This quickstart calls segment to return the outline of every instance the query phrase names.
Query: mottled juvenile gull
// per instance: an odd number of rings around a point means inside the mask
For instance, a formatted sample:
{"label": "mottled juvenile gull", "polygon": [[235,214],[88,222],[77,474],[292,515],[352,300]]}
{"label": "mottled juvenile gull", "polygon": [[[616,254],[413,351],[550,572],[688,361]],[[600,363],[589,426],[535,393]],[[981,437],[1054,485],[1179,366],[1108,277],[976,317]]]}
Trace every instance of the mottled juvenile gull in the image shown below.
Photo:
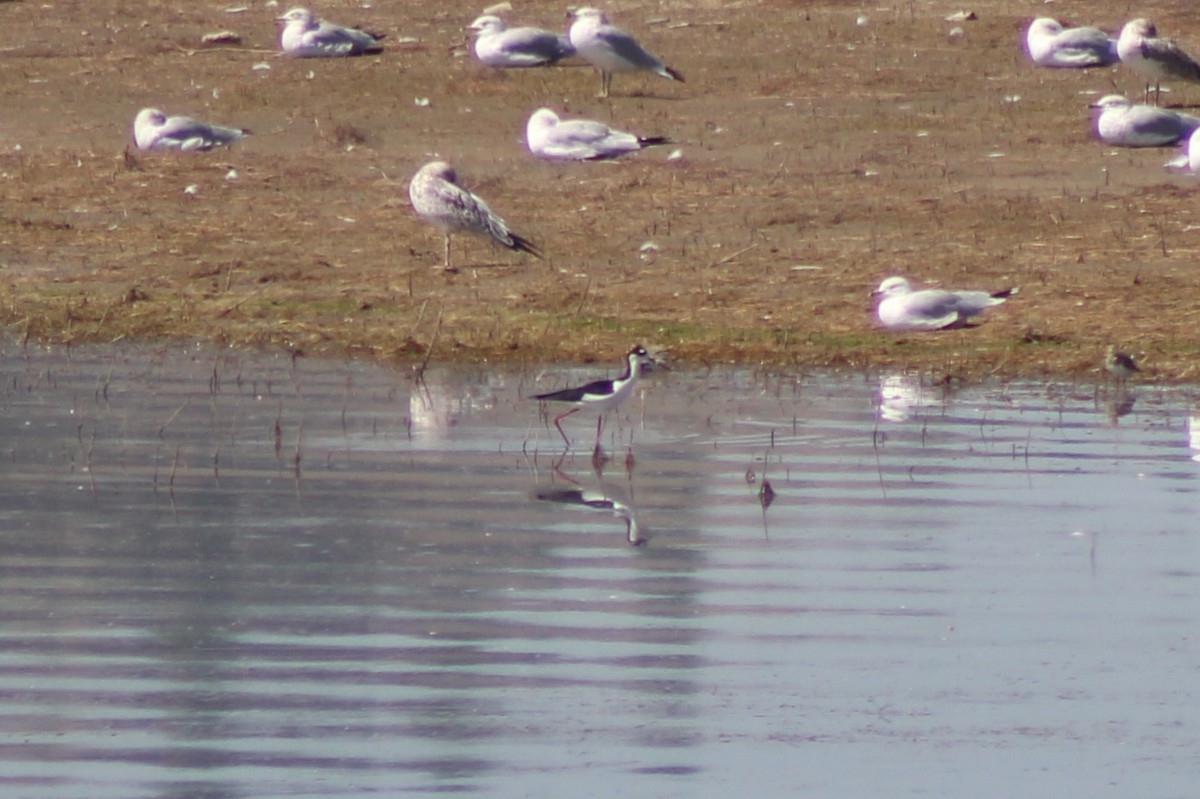
{"label": "mottled juvenile gull", "polygon": [[447,162],[435,161],[424,165],[412,178],[409,189],[411,203],[419,215],[426,221],[442,230],[445,237],[444,267],[448,271],[455,271],[450,258],[451,236],[461,231],[487,238],[500,245],[515,251],[527,252],[541,259],[541,251],[528,240],[512,232],[504,220],[495,214],[484,200],[458,185],[455,171]]}
{"label": "mottled juvenile gull", "polygon": [[1172,145],[1190,136],[1200,125],[1200,118],[1167,109],[1146,105],[1134,105],[1127,98],[1117,95],[1107,95],[1089,107],[1099,111],[1094,122],[1094,132],[1106,144],[1123,147],[1151,147]]}
{"label": "mottled juvenile gull", "polygon": [[650,71],[665,78],[683,82],[683,76],[643,48],[634,37],[609,23],[603,11],[590,7],[584,7],[573,11],[574,20],[569,31],[569,37],[579,56],[591,63],[601,74],[601,88],[600,97],[608,97],[613,73],[619,72]]}
{"label": "mottled juvenile gull", "polygon": [[1080,27],[1066,28],[1055,19],[1043,17],[1033,20],[1027,31],[1026,42],[1029,54],[1035,64],[1046,67],[1069,68],[1082,68],[1111,65],[1119,60],[1116,40],[1096,27]]}
{"label": "mottled juvenile gull", "polygon": [[468,28],[476,33],[473,50],[477,59],[485,65],[506,68],[535,67],[555,64],[560,60],[575,54],[575,50],[566,36],[534,27],[522,27],[507,29],[502,19],[496,15],[486,14],[476,18]]}
{"label": "mottled juvenile gull", "polygon": [[1160,83],[1164,80],[1180,80],[1188,82],[1200,83],[1200,63],[1170,39],[1158,37],[1156,28],[1148,19],[1138,18],[1125,24],[1118,40],[1118,51],[1121,61],[1146,80],[1144,100],[1148,99],[1151,84],[1155,90],[1155,105],[1159,104]]}
{"label": "mottled juvenile gull", "polygon": [[134,142],[139,149],[155,150],[206,151],[220,145],[228,145],[250,133],[245,129],[212,125],[184,116],[168,116],[158,108],[145,108],[138,113],[134,122]]}
{"label": "mottled juvenile gull", "polygon": [[954,291],[938,289],[913,290],[908,280],[897,275],[884,280],[872,295],[883,297],[877,309],[878,318],[885,327],[895,330],[907,330],[930,331],[956,328],[966,326],[968,318],[986,309],[1003,303],[1016,289],[1009,289],[992,293],[984,291]]}
{"label": "mottled juvenile gull", "polygon": [[281,49],[289,55],[300,58],[345,57],[381,53],[383,48],[379,41],[384,37],[356,28],[345,27],[321,20],[313,12],[297,6],[276,19],[283,24],[280,40]]}
{"label": "mottled juvenile gull", "polygon": [[541,108],[533,113],[527,122],[526,139],[528,148],[537,157],[550,160],[588,160],[612,158],[628,152],[636,151],[645,146],[669,143],[665,137],[640,137],[633,134],[612,129],[598,121],[581,119],[561,120],[555,112],[547,108]]}

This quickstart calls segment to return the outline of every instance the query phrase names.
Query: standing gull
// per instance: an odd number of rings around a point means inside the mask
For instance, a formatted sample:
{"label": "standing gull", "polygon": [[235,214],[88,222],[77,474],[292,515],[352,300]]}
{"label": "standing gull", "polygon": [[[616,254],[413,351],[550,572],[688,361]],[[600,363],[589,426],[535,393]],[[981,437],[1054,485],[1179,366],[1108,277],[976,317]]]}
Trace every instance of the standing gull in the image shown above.
{"label": "standing gull", "polygon": [[1170,39],[1158,37],[1156,28],[1148,19],[1138,18],[1125,24],[1118,40],[1118,51],[1121,61],[1147,80],[1144,99],[1148,99],[1151,83],[1155,90],[1155,105],[1159,104],[1160,83],[1164,80],[1181,80],[1200,84],[1200,63]]}
{"label": "standing gull", "polygon": [[1029,54],[1035,64],[1046,67],[1067,68],[1082,68],[1110,65],[1120,60],[1117,49],[1117,40],[1096,27],[1080,27],[1066,28],[1055,19],[1043,17],[1033,20],[1027,31],[1026,42]]}
{"label": "standing gull", "polygon": [[608,97],[613,73],[620,72],[649,71],[668,79],[684,82],[683,76],[646,50],[628,33],[610,24],[604,12],[591,6],[575,10],[574,19],[569,31],[570,40],[579,55],[600,71],[602,85],[599,97]]}
{"label": "standing gull", "polygon": [[991,293],[983,291],[954,291],[938,289],[913,290],[908,280],[897,275],[884,280],[872,295],[883,297],[877,309],[878,318],[885,327],[895,330],[931,331],[957,328],[966,326],[968,318],[988,308],[1001,304],[1017,290],[1012,289]]}
{"label": "standing gull", "polygon": [[1189,137],[1200,125],[1200,118],[1167,109],[1146,105],[1134,105],[1128,99],[1118,95],[1107,95],[1089,107],[1099,111],[1094,123],[1094,132],[1106,144],[1123,147],[1151,147],[1171,145]]}
{"label": "standing gull", "polygon": [[229,145],[251,132],[245,129],[212,125],[184,116],[168,116],[158,108],[145,108],[138,113],[134,122],[134,142],[139,149],[146,150],[207,151],[219,145]]}
{"label": "standing gull", "polygon": [[494,242],[515,251],[527,252],[541,259],[541,251],[528,240],[512,232],[504,220],[495,214],[484,200],[458,185],[455,171],[447,162],[435,161],[424,165],[412,178],[409,188],[410,200],[417,213],[426,221],[442,230],[445,237],[444,267],[448,271],[455,271],[450,259],[451,237],[454,233],[466,232],[490,239]]}
{"label": "standing gull", "polygon": [[384,37],[356,28],[349,28],[320,20],[314,13],[305,8],[295,7],[276,19],[283,24],[280,40],[281,49],[289,55],[301,58],[344,57],[381,53],[383,48],[379,41]]}
{"label": "standing gull", "polygon": [[656,363],[642,345],[636,345],[625,355],[625,367],[621,375],[614,379],[603,379],[590,382],[582,386],[563,389],[556,391],[533,395],[529,398],[541,401],[566,403],[573,407],[555,417],[554,423],[568,447],[571,443],[560,425],[562,420],[586,407],[599,413],[594,453],[600,451],[600,441],[605,415],[628,397],[639,379],[642,366]]}
{"label": "standing gull", "polygon": [[477,59],[485,65],[506,68],[535,67],[555,64],[560,60],[575,54],[575,50],[566,36],[534,27],[522,27],[507,29],[502,19],[496,15],[486,14],[476,18],[469,27],[476,35],[473,50]]}
{"label": "standing gull", "polygon": [[601,122],[583,119],[561,120],[555,112],[547,108],[541,108],[533,113],[527,122],[526,139],[528,148],[537,157],[550,160],[592,160],[612,158],[628,152],[636,151],[646,146],[669,143],[665,137],[642,137],[609,128]]}

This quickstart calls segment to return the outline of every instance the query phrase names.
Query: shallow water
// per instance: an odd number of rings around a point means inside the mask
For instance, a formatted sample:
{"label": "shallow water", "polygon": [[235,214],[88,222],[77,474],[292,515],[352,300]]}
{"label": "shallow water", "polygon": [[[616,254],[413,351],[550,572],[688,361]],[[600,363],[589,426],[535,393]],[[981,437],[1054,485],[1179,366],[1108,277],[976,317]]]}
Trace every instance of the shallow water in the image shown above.
{"label": "shallow water", "polygon": [[375,365],[173,347],[46,351],[5,344],[0,362],[0,785],[10,797],[194,797],[349,796],[456,792],[498,796],[698,796],[759,795],[1190,796],[1200,768],[1197,534],[1200,430],[1192,389],[998,383],[948,392],[905,374],[766,375],[745,371],[654,374],[604,431],[611,461],[598,471],[589,457],[595,418],[581,413],[563,423],[582,446],[559,462],[562,440],[525,396],[596,372],[432,371],[424,382]]}

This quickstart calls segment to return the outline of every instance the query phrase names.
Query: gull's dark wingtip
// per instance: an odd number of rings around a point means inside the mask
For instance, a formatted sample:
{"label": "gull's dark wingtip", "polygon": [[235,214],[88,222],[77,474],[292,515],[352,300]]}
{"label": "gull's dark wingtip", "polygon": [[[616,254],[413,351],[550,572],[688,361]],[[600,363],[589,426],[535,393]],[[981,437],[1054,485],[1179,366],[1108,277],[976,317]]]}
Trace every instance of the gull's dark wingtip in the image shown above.
{"label": "gull's dark wingtip", "polygon": [[539,247],[529,240],[516,234],[509,234],[512,241],[510,248],[516,251],[528,253],[539,259],[543,259],[543,253]]}

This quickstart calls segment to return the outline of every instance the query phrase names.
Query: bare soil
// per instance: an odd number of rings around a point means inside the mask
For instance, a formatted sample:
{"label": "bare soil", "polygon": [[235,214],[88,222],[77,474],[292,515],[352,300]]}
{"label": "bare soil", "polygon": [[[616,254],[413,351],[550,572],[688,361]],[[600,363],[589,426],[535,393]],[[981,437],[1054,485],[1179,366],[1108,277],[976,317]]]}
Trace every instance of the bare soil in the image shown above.
{"label": "bare soil", "polygon": [[[287,9],[258,2],[121,0],[0,1],[0,178],[0,322],[18,338],[68,342],[180,337],[394,360],[614,361],[635,340],[692,364],[738,362],[782,367],[904,365],[947,376],[1095,374],[1109,342],[1137,355],[1150,379],[1195,379],[1200,361],[1200,199],[1195,182],[1161,169],[1171,150],[1113,150],[1091,139],[1087,103],[1107,92],[1140,96],[1141,84],[1126,68],[1058,72],[1031,67],[1020,48],[1032,12],[1118,29],[1130,13],[1089,3],[957,2],[612,2],[610,16],[688,78],[683,84],[643,75],[617,75],[611,100],[596,99],[599,79],[585,64],[516,72],[488,69],[470,58],[464,28],[481,9],[426,0],[312,3],[320,15],[389,34],[382,57],[346,60],[292,60],[277,56],[274,17]],[[441,270],[441,235],[414,216],[407,199],[407,178],[434,155],[454,163],[462,181],[547,254],[541,261],[457,236],[458,274]],[[1020,289],[972,329],[900,336],[878,329],[868,292],[891,273],[949,288]],[[611,163],[558,164],[535,161],[522,146],[525,119],[540,105],[676,142]],[[129,149],[131,119],[148,104],[256,132],[233,149],[204,154],[140,153]],[[1190,1],[1141,3],[1137,11],[1196,51],[1200,38]],[[519,23],[564,27],[563,3],[529,0],[505,15]],[[1168,102],[1193,108],[1200,100],[1200,86],[1173,85]],[[241,35],[241,45],[204,47],[200,37],[224,29]],[[959,10],[975,11],[978,20],[946,21]]]}

